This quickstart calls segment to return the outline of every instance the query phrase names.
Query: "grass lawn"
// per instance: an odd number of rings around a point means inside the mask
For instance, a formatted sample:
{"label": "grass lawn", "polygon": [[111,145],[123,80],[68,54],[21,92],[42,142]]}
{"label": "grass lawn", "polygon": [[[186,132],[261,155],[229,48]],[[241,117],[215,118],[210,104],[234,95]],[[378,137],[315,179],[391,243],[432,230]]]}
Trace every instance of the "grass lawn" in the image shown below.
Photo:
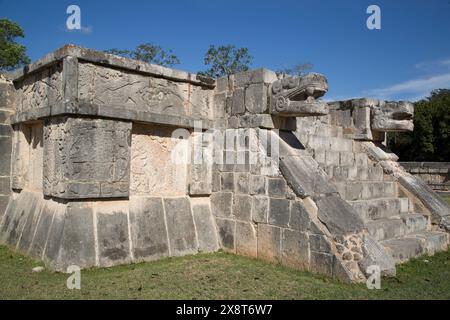
{"label": "grass lawn", "polygon": [[442,198],[450,204],[450,194],[445,194],[447,195],[441,195]]}
{"label": "grass lawn", "polygon": [[321,276],[295,270],[253,259],[222,253],[206,254],[164,259],[152,262],[101,269],[97,268],[81,271],[81,290],[70,290],[66,288],[66,280],[69,275],[50,272],[46,270],[39,273],[33,273],[32,268],[43,264],[13,252],[6,247],[0,246],[0,299],[450,299],[450,251],[441,253],[431,257],[423,257],[398,267],[398,274],[396,278],[382,279],[380,290],[368,290],[364,284],[347,284]]}

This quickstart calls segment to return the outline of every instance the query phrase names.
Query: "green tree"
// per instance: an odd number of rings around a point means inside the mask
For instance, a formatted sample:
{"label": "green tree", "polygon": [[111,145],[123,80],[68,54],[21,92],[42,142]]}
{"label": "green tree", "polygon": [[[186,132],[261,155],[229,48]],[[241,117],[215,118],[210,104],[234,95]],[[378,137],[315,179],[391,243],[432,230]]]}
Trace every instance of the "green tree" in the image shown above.
{"label": "green tree", "polygon": [[299,76],[303,76],[313,69],[313,65],[310,63],[300,63],[296,64],[291,67],[277,70],[276,73],[278,76],[282,75]]}
{"label": "green tree", "polygon": [[121,56],[133,59],[142,61],[148,63],[155,64],[163,66],[172,66],[180,63],[178,57],[170,50],[165,49],[160,46],[149,43],[145,43],[137,46],[134,50],[129,50],[115,49],[106,50],[105,52],[112,54]]}
{"label": "green tree", "polygon": [[20,26],[16,23],[5,18],[0,20],[0,70],[5,70],[9,71],[22,66],[26,64],[30,63],[30,59],[26,54],[26,47],[16,42],[15,38],[19,37],[24,38],[24,32]]}
{"label": "green tree", "polygon": [[202,75],[214,78],[220,77],[248,70],[253,58],[249,53],[248,48],[237,48],[233,45],[224,45],[216,47],[214,45],[210,45],[204,57],[204,64],[210,67],[206,70],[198,73]]}
{"label": "green tree", "polygon": [[393,151],[399,155],[401,161],[450,161],[450,89],[438,89],[431,92],[430,96],[415,103],[414,122],[414,131],[409,133],[390,133],[388,136],[388,145]]}

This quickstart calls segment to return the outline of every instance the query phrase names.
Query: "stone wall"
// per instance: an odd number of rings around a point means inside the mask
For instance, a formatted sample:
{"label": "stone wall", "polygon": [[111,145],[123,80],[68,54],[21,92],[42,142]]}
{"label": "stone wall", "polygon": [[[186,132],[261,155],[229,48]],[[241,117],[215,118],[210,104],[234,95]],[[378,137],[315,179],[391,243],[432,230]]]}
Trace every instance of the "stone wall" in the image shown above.
{"label": "stone wall", "polygon": [[[355,209],[345,200],[361,194],[384,193],[378,186],[392,186],[395,182],[355,184],[350,187],[334,185],[330,179],[351,171],[334,171],[331,178],[321,161],[366,167],[369,157],[378,164],[370,174],[391,177],[410,190],[412,197],[441,222],[448,220],[447,208],[432,192],[408,176],[391,172],[396,160],[380,149],[379,143],[384,137],[383,126],[409,128],[410,105],[406,104],[399,124],[391,102],[386,109],[380,101],[364,100],[353,103],[340,103],[330,108],[320,98],[328,89],[324,75],[278,78],[274,72],[264,69],[243,72],[215,80],[179,71],[73,46],[66,46],[9,76],[14,80],[0,88],[0,141],[2,150],[0,203],[4,215],[0,222],[0,242],[43,261],[53,270],[64,271],[71,263],[81,267],[104,266],[158,259],[164,257],[223,250],[328,275],[348,281],[365,281],[366,266],[380,263],[385,273],[396,273],[393,261],[377,240],[370,236]],[[313,123],[312,130],[334,129],[341,137],[317,137],[304,131],[296,136],[297,116],[310,118],[318,115],[334,121],[333,126]],[[16,110],[12,101],[14,91],[18,95]],[[373,116],[378,117],[373,131]]]}
{"label": "stone wall", "polygon": [[13,131],[8,122],[9,117],[14,113],[14,101],[15,97],[13,85],[11,81],[6,80],[2,74],[0,74],[0,217],[2,217],[6,209],[11,191],[11,164],[12,142]]}
{"label": "stone wall", "polygon": [[408,172],[418,177],[424,181],[431,187],[436,190],[441,191],[450,191],[450,162],[399,162],[400,165]]}

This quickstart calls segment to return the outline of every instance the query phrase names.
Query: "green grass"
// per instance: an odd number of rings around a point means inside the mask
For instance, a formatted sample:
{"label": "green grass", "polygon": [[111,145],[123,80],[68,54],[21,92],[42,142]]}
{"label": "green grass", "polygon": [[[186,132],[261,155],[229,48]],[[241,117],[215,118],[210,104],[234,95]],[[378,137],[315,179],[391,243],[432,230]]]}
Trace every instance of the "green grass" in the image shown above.
{"label": "green grass", "polygon": [[450,195],[448,194],[444,195],[441,195],[442,198],[450,204]]}
{"label": "green grass", "polygon": [[368,290],[364,284],[347,284],[326,277],[298,271],[257,260],[224,253],[204,254],[173,258],[168,258],[157,261],[102,269],[98,268],[81,271],[81,290],[70,290],[66,288],[66,280],[69,275],[45,271],[38,273],[32,273],[32,268],[43,264],[13,252],[7,248],[0,246],[0,299],[450,299],[450,251],[437,254],[432,257],[423,257],[398,267],[398,274],[396,278],[382,279],[381,290]]}

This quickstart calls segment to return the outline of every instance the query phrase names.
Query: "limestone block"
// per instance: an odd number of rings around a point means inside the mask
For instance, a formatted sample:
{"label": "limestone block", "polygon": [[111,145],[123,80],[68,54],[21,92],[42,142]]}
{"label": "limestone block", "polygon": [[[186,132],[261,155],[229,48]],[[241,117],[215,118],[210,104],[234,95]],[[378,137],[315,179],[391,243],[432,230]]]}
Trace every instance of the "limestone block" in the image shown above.
{"label": "limestone block", "polygon": [[336,192],[336,188],[328,181],[328,178],[324,172],[318,168],[318,164],[312,158],[306,157],[287,156],[280,159],[280,169],[284,177],[296,194],[298,196],[303,198],[317,194],[324,194]]}
{"label": "limestone block", "polygon": [[221,190],[224,191],[234,191],[235,187],[235,176],[234,172],[223,172],[220,174],[221,180]]}
{"label": "limestone block", "polygon": [[282,264],[291,267],[303,270],[309,270],[309,242],[307,233],[296,231],[297,230],[283,229],[282,246]]}
{"label": "limestone block", "polygon": [[244,89],[236,89],[233,93],[232,104],[231,113],[232,115],[236,115],[245,113],[245,101],[244,103],[245,96]]}
{"label": "limestone block", "polygon": [[203,90],[201,87],[184,82],[179,82],[157,77],[151,77],[138,73],[83,62],[79,62],[79,99],[86,102],[100,105],[115,106],[129,106],[137,109],[148,110],[160,114],[164,114],[180,116],[191,116],[197,118],[212,118],[213,90]]}
{"label": "limestone block", "polygon": [[260,175],[251,175],[250,177],[249,190],[250,194],[255,195],[262,195],[266,193],[266,180],[264,176]]}
{"label": "limestone block", "polygon": [[0,148],[1,152],[0,157],[0,175],[3,176],[8,176],[10,175],[11,167],[11,144],[12,146],[11,138],[7,137],[0,137]]}
{"label": "limestone block", "polygon": [[[53,269],[65,272],[67,267],[71,265],[76,265],[83,268],[94,266],[96,262],[94,227],[94,223],[92,203],[86,202],[72,202],[68,204],[64,218],[62,234],[61,234],[59,254],[55,260],[50,260],[49,262]],[[57,240],[47,240],[57,244]],[[49,252],[45,255],[49,258]]]}
{"label": "limestone block", "polygon": [[225,251],[233,253],[236,253],[235,238],[236,240],[236,220],[226,219],[216,217],[216,220],[221,247]]}
{"label": "limestone block", "polygon": [[236,253],[240,255],[248,256],[253,257],[257,257],[257,239],[256,232],[255,228],[252,223],[246,222],[236,221]]}
{"label": "limestone block", "polygon": [[277,80],[277,75],[272,71],[267,69],[262,68],[258,69],[252,70],[236,73],[231,77],[234,87],[245,87],[251,84],[260,83],[264,83],[269,84]]}
{"label": "limestone block", "polygon": [[331,277],[333,274],[333,269],[334,261],[335,257],[331,254],[312,251],[310,251],[310,270],[316,273],[318,273],[326,275]]}
{"label": "limestone block", "polygon": [[268,220],[269,224],[270,224],[282,227],[287,227],[289,222],[290,216],[290,201],[286,199],[269,198],[269,215]]}
{"label": "limestone block", "polygon": [[268,195],[272,197],[285,197],[286,195],[286,191],[287,187],[286,182],[283,178],[267,178],[267,183]]}
{"label": "limestone block", "polygon": [[232,216],[233,198],[233,193],[231,192],[216,192],[218,193],[213,193],[210,198],[211,202],[211,206],[212,214],[217,217],[226,217],[230,218]]}
{"label": "limestone block", "polygon": [[245,90],[245,105],[247,111],[254,114],[258,114],[265,113],[267,109],[267,86],[263,83],[258,84],[252,84],[248,86]]}
{"label": "limestone block", "polygon": [[281,262],[281,228],[265,224],[258,224],[257,229],[258,241],[257,246],[258,254],[258,258],[272,262]]}
{"label": "limestone block", "polygon": [[364,226],[362,219],[358,216],[349,204],[344,200],[337,196],[327,196],[314,199],[318,209],[318,218],[328,229],[333,235],[361,232]]}
{"label": "limestone block", "polygon": [[24,253],[28,253],[28,252],[33,241],[34,235],[35,235],[36,227],[41,215],[41,213],[44,209],[47,201],[38,196],[40,195],[38,194],[33,195],[36,199],[36,204],[34,207],[30,208],[31,210],[23,227],[21,236],[16,247],[20,252]]}
{"label": "limestone block", "polygon": [[250,174],[248,173],[237,173],[235,176],[235,189],[234,189],[236,193],[244,194],[248,194],[249,192],[249,186]]}
{"label": "limestone block", "polygon": [[[36,227],[35,233],[31,244],[30,245],[29,252],[32,257],[36,259],[42,259],[44,252],[49,253],[48,255],[56,258],[62,231],[62,223],[58,223],[59,221],[63,222],[63,218],[65,213],[65,205],[49,200],[47,200],[40,214]],[[50,241],[46,240],[50,238]],[[51,241],[56,239],[56,241]]]}
{"label": "limestone block", "polygon": [[170,249],[170,254],[174,256],[189,254],[194,253],[198,250],[198,246],[196,237],[193,217],[189,201],[187,197],[180,198],[164,198],[164,206],[166,217],[168,234]]}
{"label": "limestone block", "polygon": [[133,255],[135,261],[154,260],[169,255],[169,249],[167,229],[162,199],[157,197],[148,197],[132,196],[130,199],[130,231]]}
{"label": "limestone block", "polygon": [[210,205],[208,200],[191,198],[191,203],[192,209],[195,225],[195,229],[197,234],[198,244],[198,249],[203,252],[213,252],[219,250],[218,238],[215,221],[214,217],[212,215]]}
{"label": "limestone block", "polygon": [[[186,134],[184,138],[174,132],[173,128],[167,126],[134,124],[133,123],[131,149],[131,170],[130,193],[133,195],[168,196],[183,196],[187,193],[188,167],[187,168],[189,146],[188,142],[189,132],[183,129],[182,133]],[[207,173],[205,178],[209,178],[209,173]]]}
{"label": "limestone block", "polygon": [[311,224],[311,218],[308,212],[301,202],[299,201],[292,201],[291,204],[291,210],[290,214],[289,227],[292,229],[298,230],[304,232],[310,230]]}
{"label": "limestone block", "polygon": [[252,204],[252,200],[251,196],[247,195],[234,194],[233,211],[233,213],[237,220],[249,221],[251,220]]}
{"label": "limestone block", "polygon": [[257,223],[268,223],[268,208],[269,198],[265,196],[253,196],[252,198],[253,202],[252,207],[252,220]]}
{"label": "limestone block", "polygon": [[37,197],[31,192],[24,192],[19,199],[15,201],[11,200],[7,209],[4,215],[2,223],[0,230],[0,242],[15,247],[20,239],[24,227],[29,215],[34,213],[37,203]]}
{"label": "limestone block", "polygon": [[97,205],[97,214],[96,212],[97,224],[98,250],[99,262],[101,266],[110,266],[121,263],[127,263],[131,262],[131,257],[128,228],[128,201],[110,201],[106,202],[99,202]]}
{"label": "limestone block", "polygon": [[328,253],[332,253],[330,241],[326,237],[322,235],[310,234],[309,236],[310,248],[312,251]]}
{"label": "limestone block", "polygon": [[57,63],[51,66],[40,70],[23,78],[15,83],[16,91],[16,112],[20,112],[32,109],[54,106],[63,101],[64,97],[64,85],[62,79],[63,68],[62,63]]}
{"label": "limestone block", "polygon": [[68,199],[125,197],[129,195],[130,143],[131,123],[102,119],[68,118],[63,117],[46,120],[44,130],[44,188],[44,195]]}

